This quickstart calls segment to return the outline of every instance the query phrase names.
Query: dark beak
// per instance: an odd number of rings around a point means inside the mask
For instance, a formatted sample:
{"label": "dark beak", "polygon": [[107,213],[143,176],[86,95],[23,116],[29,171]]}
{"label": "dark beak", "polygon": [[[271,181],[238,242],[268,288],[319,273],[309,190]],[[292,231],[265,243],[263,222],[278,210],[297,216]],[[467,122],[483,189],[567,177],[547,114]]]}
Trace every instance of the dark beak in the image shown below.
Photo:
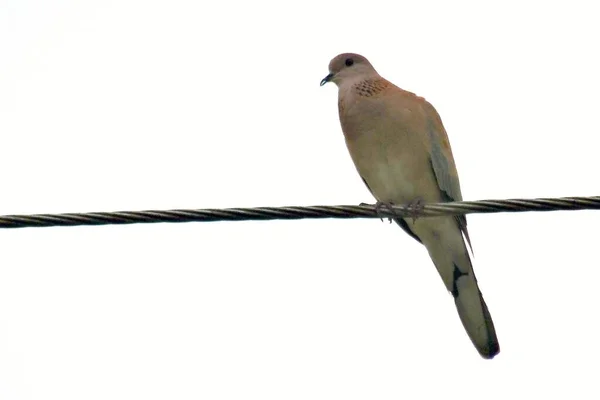
{"label": "dark beak", "polygon": [[329,73],[325,78],[321,80],[320,85],[321,86],[325,85],[327,83],[333,78],[334,74],[333,73]]}

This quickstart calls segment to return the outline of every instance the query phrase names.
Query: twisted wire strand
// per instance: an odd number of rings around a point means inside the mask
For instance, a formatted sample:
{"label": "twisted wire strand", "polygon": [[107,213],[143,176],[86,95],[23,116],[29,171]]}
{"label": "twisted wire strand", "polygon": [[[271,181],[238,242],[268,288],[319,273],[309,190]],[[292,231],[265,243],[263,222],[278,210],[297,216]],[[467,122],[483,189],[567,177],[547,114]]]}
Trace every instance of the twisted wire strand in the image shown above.
{"label": "twisted wire strand", "polygon": [[[112,225],[147,223],[171,223],[194,222],[286,220],[337,218],[341,219],[364,218],[409,217],[414,216],[414,211],[405,206],[394,206],[393,211],[385,207],[376,208],[375,205],[341,205],[339,206],[301,206],[180,210],[157,210],[77,213],[18,215],[0,216],[0,228]],[[422,217],[476,213],[520,212],[535,211],[556,211],[600,209],[600,195],[591,197],[578,197],[466,201],[445,203],[425,204],[417,216]]]}

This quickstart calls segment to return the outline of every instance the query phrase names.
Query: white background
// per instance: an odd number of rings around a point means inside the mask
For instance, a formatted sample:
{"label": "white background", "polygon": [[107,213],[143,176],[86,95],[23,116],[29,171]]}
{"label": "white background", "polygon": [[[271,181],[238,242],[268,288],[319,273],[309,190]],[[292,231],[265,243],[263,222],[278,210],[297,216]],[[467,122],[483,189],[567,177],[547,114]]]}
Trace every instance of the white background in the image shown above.
{"label": "white background", "polygon": [[[331,58],[342,52],[361,52],[389,80],[430,100],[442,116],[454,150],[465,199],[599,195],[599,14],[593,2],[555,6],[553,2],[422,2],[328,1],[317,4],[250,2],[58,1],[2,0],[0,12],[0,214],[16,214],[185,208],[355,204],[373,201],[351,164],[339,126],[335,85],[319,86]],[[492,362],[481,359],[466,336],[456,311],[424,248],[395,226],[375,220],[341,220],[171,224],[0,230],[0,399],[255,399],[543,398],[598,398],[599,316],[598,211],[575,212],[475,215],[468,217],[478,279],[496,326],[502,351]]]}

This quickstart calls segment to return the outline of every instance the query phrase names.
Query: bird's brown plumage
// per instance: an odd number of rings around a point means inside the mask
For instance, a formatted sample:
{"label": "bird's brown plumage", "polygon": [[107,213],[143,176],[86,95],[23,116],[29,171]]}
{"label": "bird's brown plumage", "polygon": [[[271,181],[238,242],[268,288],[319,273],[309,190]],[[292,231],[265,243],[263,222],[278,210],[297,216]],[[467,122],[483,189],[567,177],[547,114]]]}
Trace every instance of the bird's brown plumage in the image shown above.
{"label": "bird's brown plumage", "polygon": [[[381,77],[366,58],[358,54],[346,53],[336,56],[329,64],[329,75],[321,82],[333,81],[339,88],[338,104],[339,116],[347,147],[358,172],[373,195],[380,202],[396,204],[408,204],[418,199],[428,202],[462,201],[459,179],[449,141],[441,119],[434,107],[423,98],[402,89]],[[409,218],[397,219],[398,224],[414,238],[425,246],[447,288],[452,294],[463,325],[475,347],[484,358],[493,358],[500,350],[491,316],[479,290],[463,235],[470,244],[465,217],[440,216],[413,220]]]}

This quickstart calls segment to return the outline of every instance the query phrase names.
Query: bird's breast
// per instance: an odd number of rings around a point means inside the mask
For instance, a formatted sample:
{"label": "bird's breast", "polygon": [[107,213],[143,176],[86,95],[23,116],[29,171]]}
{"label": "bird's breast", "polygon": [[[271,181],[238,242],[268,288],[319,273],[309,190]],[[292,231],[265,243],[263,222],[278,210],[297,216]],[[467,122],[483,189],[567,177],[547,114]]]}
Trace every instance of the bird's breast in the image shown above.
{"label": "bird's breast", "polygon": [[420,197],[428,201],[434,201],[429,198],[427,188],[431,188],[435,183],[430,164],[428,152],[422,140],[411,132],[409,128],[402,123],[401,115],[397,113],[393,115],[383,106],[375,103],[365,107],[358,104],[345,104],[345,115],[339,114],[348,149],[359,174],[364,179],[377,200],[402,204],[410,202]]}

